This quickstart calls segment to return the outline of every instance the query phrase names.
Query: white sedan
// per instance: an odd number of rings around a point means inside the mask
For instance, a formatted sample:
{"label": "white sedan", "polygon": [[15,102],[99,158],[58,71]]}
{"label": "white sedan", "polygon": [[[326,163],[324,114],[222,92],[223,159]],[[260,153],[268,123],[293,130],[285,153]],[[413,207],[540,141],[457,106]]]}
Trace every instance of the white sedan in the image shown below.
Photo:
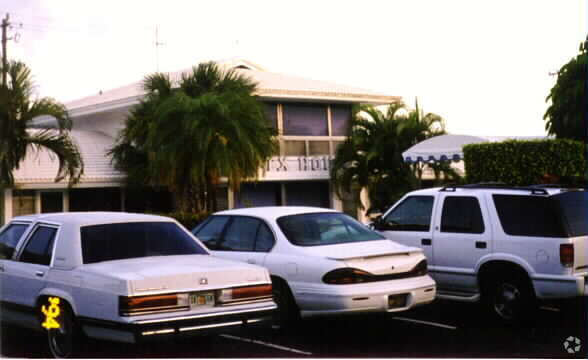
{"label": "white sedan", "polygon": [[16,217],[0,230],[0,271],[2,320],[7,323],[47,331],[50,351],[56,357],[71,356],[77,344],[76,335],[84,334],[92,338],[131,343],[174,335],[221,331],[228,327],[239,327],[257,323],[268,323],[277,304],[273,303],[270,276],[264,268],[212,257],[202,244],[174,220],[165,217],[122,213],[65,213]]}
{"label": "white sedan", "polygon": [[275,300],[279,308],[279,319],[284,325],[300,316],[306,317],[320,315],[365,312],[393,312],[406,310],[415,306],[433,302],[436,292],[435,283],[427,273],[427,261],[421,249],[401,245],[386,239],[345,214],[326,209],[306,207],[260,207],[222,211],[211,216],[192,231],[216,256],[264,266],[269,269],[272,278]]}

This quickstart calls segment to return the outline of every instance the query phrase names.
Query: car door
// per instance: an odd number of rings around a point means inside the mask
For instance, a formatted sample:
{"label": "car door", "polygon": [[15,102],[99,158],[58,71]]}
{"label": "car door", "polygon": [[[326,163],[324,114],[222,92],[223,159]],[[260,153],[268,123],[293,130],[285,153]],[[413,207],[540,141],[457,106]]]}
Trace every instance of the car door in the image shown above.
{"label": "car door", "polygon": [[483,197],[475,194],[469,195],[460,195],[449,193],[440,193],[439,198],[439,205],[436,210],[435,225],[433,236],[433,260],[430,268],[431,274],[436,281],[441,292],[449,292],[464,293],[459,296],[477,292],[477,282],[475,268],[480,259],[491,252],[492,227],[488,221],[488,211]]}
{"label": "car door", "polygon": [[6,262],[3,285],[6,289],[5,296],[8,302],[18,305],[19,307],[33,309],[39,292],[45,287],[47,274],[51,264],[55,239],[59,228],[54,226],[41,224],[42,225],[36,225],[27,237],[23,246],[17,255],[15,261]]}
{"label": "car door", "polygon": [[435,199],[434,195],[412,195],[405,198],[384,215],[380,221],[375,225],[375,229],[389,239],[408,246],[419,247],[423,249],[423,251],[429,262],[431,262],[433,257],[432,238],[432,227],[431,222]]}

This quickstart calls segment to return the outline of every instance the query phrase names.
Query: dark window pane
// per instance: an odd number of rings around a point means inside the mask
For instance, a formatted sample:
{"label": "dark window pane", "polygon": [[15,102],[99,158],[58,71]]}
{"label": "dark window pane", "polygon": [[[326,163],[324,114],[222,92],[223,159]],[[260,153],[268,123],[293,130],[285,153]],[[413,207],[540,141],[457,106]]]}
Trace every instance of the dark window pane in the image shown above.
{"label": "dark window pane", "polygon": [[329,207],[329,186],[327,182],[321,181],[310,181],[306,182],[288,182],[285,184],[286,192],[286,204],[292,206],[312,206],[325,208]]}
{"label": "dark window pane", "polygon": [[565,231],[562,225],[561,218],[556,208],[556,204],[552,198],[533,196],[507,195],[501,195],[495,194],[493,197],[497,212],[504,232],[509,235],[520,236],[561,237],[566,237]]}
{"label": "dark window pane", "polygon": [[62,192],[41,192],[41,213],[45,213],[62,212],[63,210],[63,196]]}
{"label": "dark window pane", "polygon": [[255,251],[261,252],[265,252],[270,251],[274,244],[274,239],[273,234],[268,227],[268,226],[263,223],[261,223],[258,230],[256,243],[255,246]]}
{"label": "dark window pane", "polygon": [[236,251],[254,251],[255,247],[255,241],[258,228],[260,224],[260,220],[247,217],[240,217],[238,216],[233,218],[221,241],[217,250]]}
{"label": "dark window pane", "polygon": [[315,246],[348,243],[366,241],[381,240],[385,238],[345,214],[337,213],[313,213],[309,214],[294,215],[281,217],[277,221],[281,229],[291,243],[300,246]]}
{"label": "dark window pane", "polygon": [[269,121],[271,127],[275,129],[277,129],[278,128],[277,123],[277,104],[275,103],[264,103],[264,107],[266,119]]}
{"label": "dark window pane", "polygon": [[332,132],[332,136],[346,136],[347,134],[348,126],[351,120],[351,105],[331,105]]}
{"label": "dark window pane", "polygon": [[284,135],[318,136],[328,136],[328,131],[326,105],[320,104],[304,104],[288,103],[283,105],[283,109]]}
{"label": "dark window pane", "polygon": [[430,196],[413,196],[407,198],[392,211],[384,217],[382,224],[379,227],[380,230],[413,231],[429,231],[430,227],[432,211],[434,201],[434,197]]}
{"label": "dark window pane", "polygon": [[192,231],[197,237],[201,241],[210,249],[215,250],[217,247],[217,243],[221,235],[223,230],[229,219],[229,217],[225,216],[213,216],[201,226],[199,226]]}
{"label": "dark window pane", "polygon": [[23,224],[12,224],[7,227],[0,235],[0,259],[8,259],[12,258],[15,248],[20,238],[28,226]]}
{"label": "dark window pane", "polygon": [[20,257],[20,261],[28,263],[31,263],[43,265],[49,265],[51,258],[55,235],[58,229],[45,227],[38,227],[31,236],[27,244]]}
{"label": "dark window pane", "polygon": [[259,206],[271,206],[280,205],[281,202],[280,197],[280,187],[279,183],[267,182],[261,182],[257,183],[245,183],[241,185],[239,194],[236,198],[235,208],[241,208]]}
{"label": "dark window pane", "polygon": [[175,223],[159,222],[138,222],[136,223],[123,223],[85,226],[81,228],[82,251],[84,264],[106,261],[152,256],[207,254],[198,244]]}
{"label": "dark window pane", "polygon": [[450,197],[446,197],[443,206],[441,225],[441,232],[460,233],[484,233],[484,226],[480,206],[476,197],[462,197],[452,196]]}
{"label": "dark window pane", "polygon": [[88,189],[70,189],[70,211],[121,211],[121,193],[120,188],[92,188]]}
{"label": "dark window pane", "polygon": [[554,196],[554,198],[557,202],[562,212],[569,236],[582,236],[588,234],[588,192],[584,191],[571,191],[570,192],[566,192]]}

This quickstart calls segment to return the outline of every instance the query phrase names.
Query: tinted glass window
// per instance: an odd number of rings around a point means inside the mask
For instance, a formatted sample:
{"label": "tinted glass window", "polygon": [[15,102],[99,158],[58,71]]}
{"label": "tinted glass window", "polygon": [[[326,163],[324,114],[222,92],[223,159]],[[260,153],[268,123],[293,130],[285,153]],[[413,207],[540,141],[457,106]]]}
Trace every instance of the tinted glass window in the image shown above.
{"label": "tinted glass window", "polygon": [[584,191],[571,191],[556,195],[554,197],[560,208],[563,215],[564,221],[568,231],[568,236],[582,236],[588,234],[588,192]]}
{"label": "tinted glass window", "polygon": [[55,235],[58,229],[41,226],[34,230],[33,234],[28,241],[19,259],[22,262],[44,265],[49,265],[51,260]]}
{"label": "tinted glass window", "polygon": [[331,105],[332,131],[332,135],[337,136],[346,136],[349,124],[350,123],[352,114],[350,105]]}
{"label": "tinted glass window", "polygon": [[201,241],[210,249],[216,250],[217,246],[217,241],[219,240],[223,230],[229,219],[229,217],[225,216],[212,216],[209,221],[200,226],[193,230],[193,232],[198,238]]}
{"label": "tinted glass window", "polygon": [[8,259],[12,258],[15,248],[20,238],[28,226],[24,224],[10,224],[0,235],[0,259]]}
{"label": "tinted glass window", "polygon": [[327,109],[326,105],[320,104],[307,104],[287,103],[283,105],[283,126],[284,135],[320,136],[328,136],[327,113]]}
{"label": "tinted glass window", "polygon": [[443,206],[441,225],[441,232],[460,233],[484,233],[484,226],[480,206],[477,198],[473,197],[452,197],[446,197]]}
{"label": "tinted glass window", "polygon": [[381,224],[378,224],[378,230],[384,230],[413,231],[429,231],[434,200],[434,196],[413,196],[407,198],[393,210],[385,216]]}
{"label": "tinted glass window", "polygon": [[265,252],[270,251],[274,244],[274,238],[272,233],[268,226],[262,222],[259,227],[257,234],[255,247],[255,251],[261,252]]}
{"label": "tinted glass window", "polygon": [[509,235],[518,236],[557,237],[566,237],[559,213],[556,208],[556,204],[552,198],[536,196],[506,195],[501,195],[495,194],[493,197],[495,205],[501,225],[505,233]]}
{"label": "tinted glass window", "polygon": [[385,239],[385,238],[348,216],[340,213],[316,213],[312,214],[305,214],[286,216],[278,219],[278,224],[287,238],[292,244],[300,246],[314,246],[368,241]]}
{"label": "tinted glass window", "polygon": [[269,123],[272,128],[277,129],[277,104],[275,103],[264,103],[264,108],[265,116]]}
{"label": "tinted glass window", "polygon": [[219,244],[217,250],[240,251],[254,251],[255,247],[255,242],[258,228],[260,224],[260,220],[252,218],[238,216],[233,218]]}
{"label": "tinted glass window", "polygon": [[175,223],[157,222],[138,222],[131,223],[110,224],[87,226],[81,228],[81,235],[83,260],[85,264],[105,261],[152,256],[207,254],[198,244]]}

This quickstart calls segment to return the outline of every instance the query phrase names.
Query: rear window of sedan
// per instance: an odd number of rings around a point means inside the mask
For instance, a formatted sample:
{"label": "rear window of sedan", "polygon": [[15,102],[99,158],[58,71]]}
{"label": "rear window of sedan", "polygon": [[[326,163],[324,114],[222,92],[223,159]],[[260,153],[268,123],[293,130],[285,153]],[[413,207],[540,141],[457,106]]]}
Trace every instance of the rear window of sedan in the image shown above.
{"label": "rear window of sedan", "polygon": [[81,240],[83,260],[84,264],[106,261],[155,256],[202,254],[209,254],[175,223],[159,222],[133,222],[127,223],[105,224],[81,227]]}
{"label": "rear window of sedan", "polygon": [[317,246],[379,240],[384,240],[384,237],[368,228],[347,215],[339,213],[312,213],[310,214],[304,214],[285,216],[278,219],[277,222],[284,234],[291,243],[298,246]]}

